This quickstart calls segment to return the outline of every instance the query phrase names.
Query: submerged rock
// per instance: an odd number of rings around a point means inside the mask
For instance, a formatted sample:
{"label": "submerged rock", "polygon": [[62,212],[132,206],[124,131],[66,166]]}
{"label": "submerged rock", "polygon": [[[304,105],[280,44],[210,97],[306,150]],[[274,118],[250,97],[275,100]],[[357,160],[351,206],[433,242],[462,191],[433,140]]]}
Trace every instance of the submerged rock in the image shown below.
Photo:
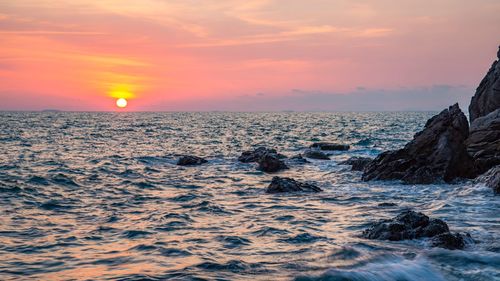
{"label": "submerged rock", "polygon": [[295,180],[291,178],[281,177],[273,177],[272,181],[266,190],[266,193],[272,193],[295,192],[318,192],[322,191],[322,189],[312,184],[300,182]]}
{"label": "submerged rock", "polygon": [[476,183],[480,183],[484,184],[489,187],[492,188],[495,194],[500,194],[500,165],[497,165],[476,179]]}
{"label": "submerged rock", "polygon": [[466,243],[466,238],[471,239],[469,234],[461,235],[463,234],[458,233],[454,233],[446,232],[433,237],[431,240],[431,246],[449,249],[451,250],[462,249],[465,247]]}
{"label": "submerged rock", "polygon": [[332,143],[328,142],[316,142],[311,145],[310,148],[316,148],[322,150],[332,150],[345,151],[350,149],[350,146],[345,144]]}
{"label": "submerged rock", "polygon": [[478,173],[483,173],[489,170],[490,168],[500,164],[500,108],[484,116],[477,118],[471,123],[469,136],[465,143],[467,146],[467,151],[473,158]]}
{"label": "submerged rock", "polygon": [[330,160],[329,156],[326,154],[318,150],[306,149],[308,150],[304,151],[304,156],[311,159],[326,160]]}
{"label": "submerged rock", "polygon": [[363,171],[367,164],[371,162],[374,159],[367,157],[352,157],[347,160],[340,162],[339,165],[352,165],[351,170],[356,171]]}
{"label": "submerged rock", "polygon": [[204,163],[209,162],[203,158],[195,156],[188,155],[184,155],[186,156],[183,156],[178,160],[177,165],[183,166],[194,165],[200,165]]}
{"label": "submerged rock", "polygon": [[379,221],[363,232],[362,236],[368,239],[387,240],[396,241],[426,237],[432,237],[449,231],[447,224],[443,221],[439,219],[431,219],[427,216],[423,214],[408,210],[403,212],[396,217],[391,219]]}
{"label": "submerged rock", "polygon": [[406,183],[421,184],[428,184],[441,181],[450,182],[457,178],[472,178],[476,175],[472,159],[467,152],[464,142],[467,138],[469,134],[469,128],[467,119],[460,109],[457,103],[428,120],[423,130],[415,135],[413,140],[400,150],[383,152],[365,167],[362,179],[365,181],[374,180],[401,180]]}
{"label": "submerged rock", "polygon": [[260,170],[266,172],[277,172],[284,169],[288,169],[287,165],[283,161],[279,159],[278,155],[273,153],[267,153],[260,157],[258,161],[258,170]]}
{"label": "submerged rock", "polygon": [[[471,103],[469,106],[469,112],[471,124],[475,119],[484,116],[500,108],[500,65],[499,60],[496,60],[491,67],[486,75],[482,80],[476,91],[475,95],[471,98]],[[497,54],[498,59],[500,59],[500,45]]]}
{"label": "submerged rock", "polygon": [[289,158],[289,162],[295,164],[303,164],[310,163],[307,159],[302,156],[302,154],[299,154]]}
{"label": "submerged rock", "polygon": [[258,162],[259,159],[266,154],[274,154],[278,155],[276,150],[275,149],[271,149],[264,147],[259,147],[253,150],[245,151],[239,156],[238,161],[245,163]]}

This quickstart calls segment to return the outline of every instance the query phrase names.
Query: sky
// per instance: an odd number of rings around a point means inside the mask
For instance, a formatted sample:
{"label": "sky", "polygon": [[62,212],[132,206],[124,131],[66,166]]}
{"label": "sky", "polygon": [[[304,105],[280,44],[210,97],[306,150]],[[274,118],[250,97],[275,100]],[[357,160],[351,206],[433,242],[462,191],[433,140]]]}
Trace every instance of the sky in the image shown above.
{"label": "sky", "polygon": [[0,2],[0,110],[34,110],[53,109],[83,111],[117,111],[116,98],[127,98],[129,111],[279,111],[283,110],[320,111],[439,110],[457,101],[466,112],[470,99],[479,83],[495,59],[500,40],[500,0],[310,0],[306,1],[290,0],[115,0],[18,0]]}

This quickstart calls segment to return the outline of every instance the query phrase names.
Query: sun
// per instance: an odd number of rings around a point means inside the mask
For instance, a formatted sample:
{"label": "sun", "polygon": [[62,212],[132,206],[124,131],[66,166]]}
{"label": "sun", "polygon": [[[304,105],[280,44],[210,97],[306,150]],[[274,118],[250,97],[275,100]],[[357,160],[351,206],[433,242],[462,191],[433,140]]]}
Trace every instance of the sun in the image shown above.
{"label": "sun", "polygon": [[118,100],[117,98],[116,105],[120,108],[124,108],[126,107],[128,103],[126,99],[124,98],[119,98]]}

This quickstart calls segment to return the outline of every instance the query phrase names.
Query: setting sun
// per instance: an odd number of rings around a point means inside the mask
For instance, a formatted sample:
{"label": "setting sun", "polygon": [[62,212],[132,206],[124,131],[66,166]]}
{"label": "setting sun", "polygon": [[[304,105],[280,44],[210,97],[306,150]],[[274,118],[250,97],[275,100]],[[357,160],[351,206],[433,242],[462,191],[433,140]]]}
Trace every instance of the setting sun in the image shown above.
{"label": "setting sun", "polygon": [[124,108],[126,107],[128,103],[126,99],[122,98],[120,98],[116,101],[116,105],[120,108]]}

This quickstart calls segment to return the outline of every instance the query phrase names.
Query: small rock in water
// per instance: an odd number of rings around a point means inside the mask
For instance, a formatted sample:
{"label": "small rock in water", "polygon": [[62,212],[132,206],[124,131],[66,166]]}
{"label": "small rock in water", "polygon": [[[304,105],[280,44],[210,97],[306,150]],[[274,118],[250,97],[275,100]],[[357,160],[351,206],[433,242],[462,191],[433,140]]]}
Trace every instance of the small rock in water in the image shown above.
{"label": "small rock in water", "polygon": [[290,158],[289,161],[290,162],[294,164],[303,164],[310,163],[309,161],[302,156],[302,154],[297,154],[299,155],[296,155]]}
{"label": "small rock in water", "polygon": [[311,145],[310,148],[317,148],[321,150],[332,150],[345,151],[350,149],[350,146],[345,144],[332,143],[326,142],[316,142]]}
{"label": "small rock in water", "polygon": [[329,156],[322,152],[321,151],[308,149],[304,152],[304,156],[308,158],[322,160],[330,160]]}
{"label": "small rock in water", "polygon": [[209,162],[203,158],[195,156],[188,155],[184,155],[186,156],[183,156],[178,160],[177,165],[183,166],[194,165],[200,165],[204,163]]}
{"label": "small rock in water", "polygon": [[374,159],[367,157],[352,157],[347,160],[340,162],[339,165],[352,165],[352,166],[351,170],[356,171],[363,171],[367,164],[371,162]]}
{"label": "small rock in water", "polygon": [[[451,250],[462,249],[464,248],[466,244],[465,240],[464,235],[463,235],[459,233],[454,233],[446,232],[433,237],[431,240],[431,244],[433,247],[437,247],[449,249]],[[471,239],[469,234],[464,234],[467,238]]]}
{"label": "small rock in water", "polygon": [[397,205],[396,203],[386,202],[382,202],[384,203],[379,203],[378,206],[381,207],[396,207]]}
{"label": "small rock in water", "polygon": [[370,239],[385,240],[397,241],[411,239],[426,237],[432,237],[439,234],[449,232],[448,226],[444,221],[437,219],[431,219],[427,216],[423,214],[408,210],[403,212],[394,218],[387,220],[383,220],[373,224],[371,227],[363,232],[363,237]]}
{"label": "small rock in water", "polygon": [[258,161],[258,170],[260,170],[264,172],[277,172],[284,169],[288,169],[288,168],[285,163],[281,160],[278,158],[277,154],[265,153]]}
{"label": "small rock in water", "polygon": [[259,147],[253,150],[245,151],[239,156],[238,161],[245,163],[258,162],[259,159],[266,154],[274,154],[278,155],[277,151],[275,149],[271,149],[264,147]]}
{"label": "small rock in water", "polygon": [[480,183],[484,184],[489,187],[492,188],[495,194],[500,194],[500,165],[497,165],[476,179],[476,183]]}
{"label": "small rock in water", "polygon": [[273,193],[296,192],[318,192],[322,191],[322,189],[312,184],[300,182],[295,180],[291,178],[281,177],[273,177],[272,181],[266,190],[266,193]]}

